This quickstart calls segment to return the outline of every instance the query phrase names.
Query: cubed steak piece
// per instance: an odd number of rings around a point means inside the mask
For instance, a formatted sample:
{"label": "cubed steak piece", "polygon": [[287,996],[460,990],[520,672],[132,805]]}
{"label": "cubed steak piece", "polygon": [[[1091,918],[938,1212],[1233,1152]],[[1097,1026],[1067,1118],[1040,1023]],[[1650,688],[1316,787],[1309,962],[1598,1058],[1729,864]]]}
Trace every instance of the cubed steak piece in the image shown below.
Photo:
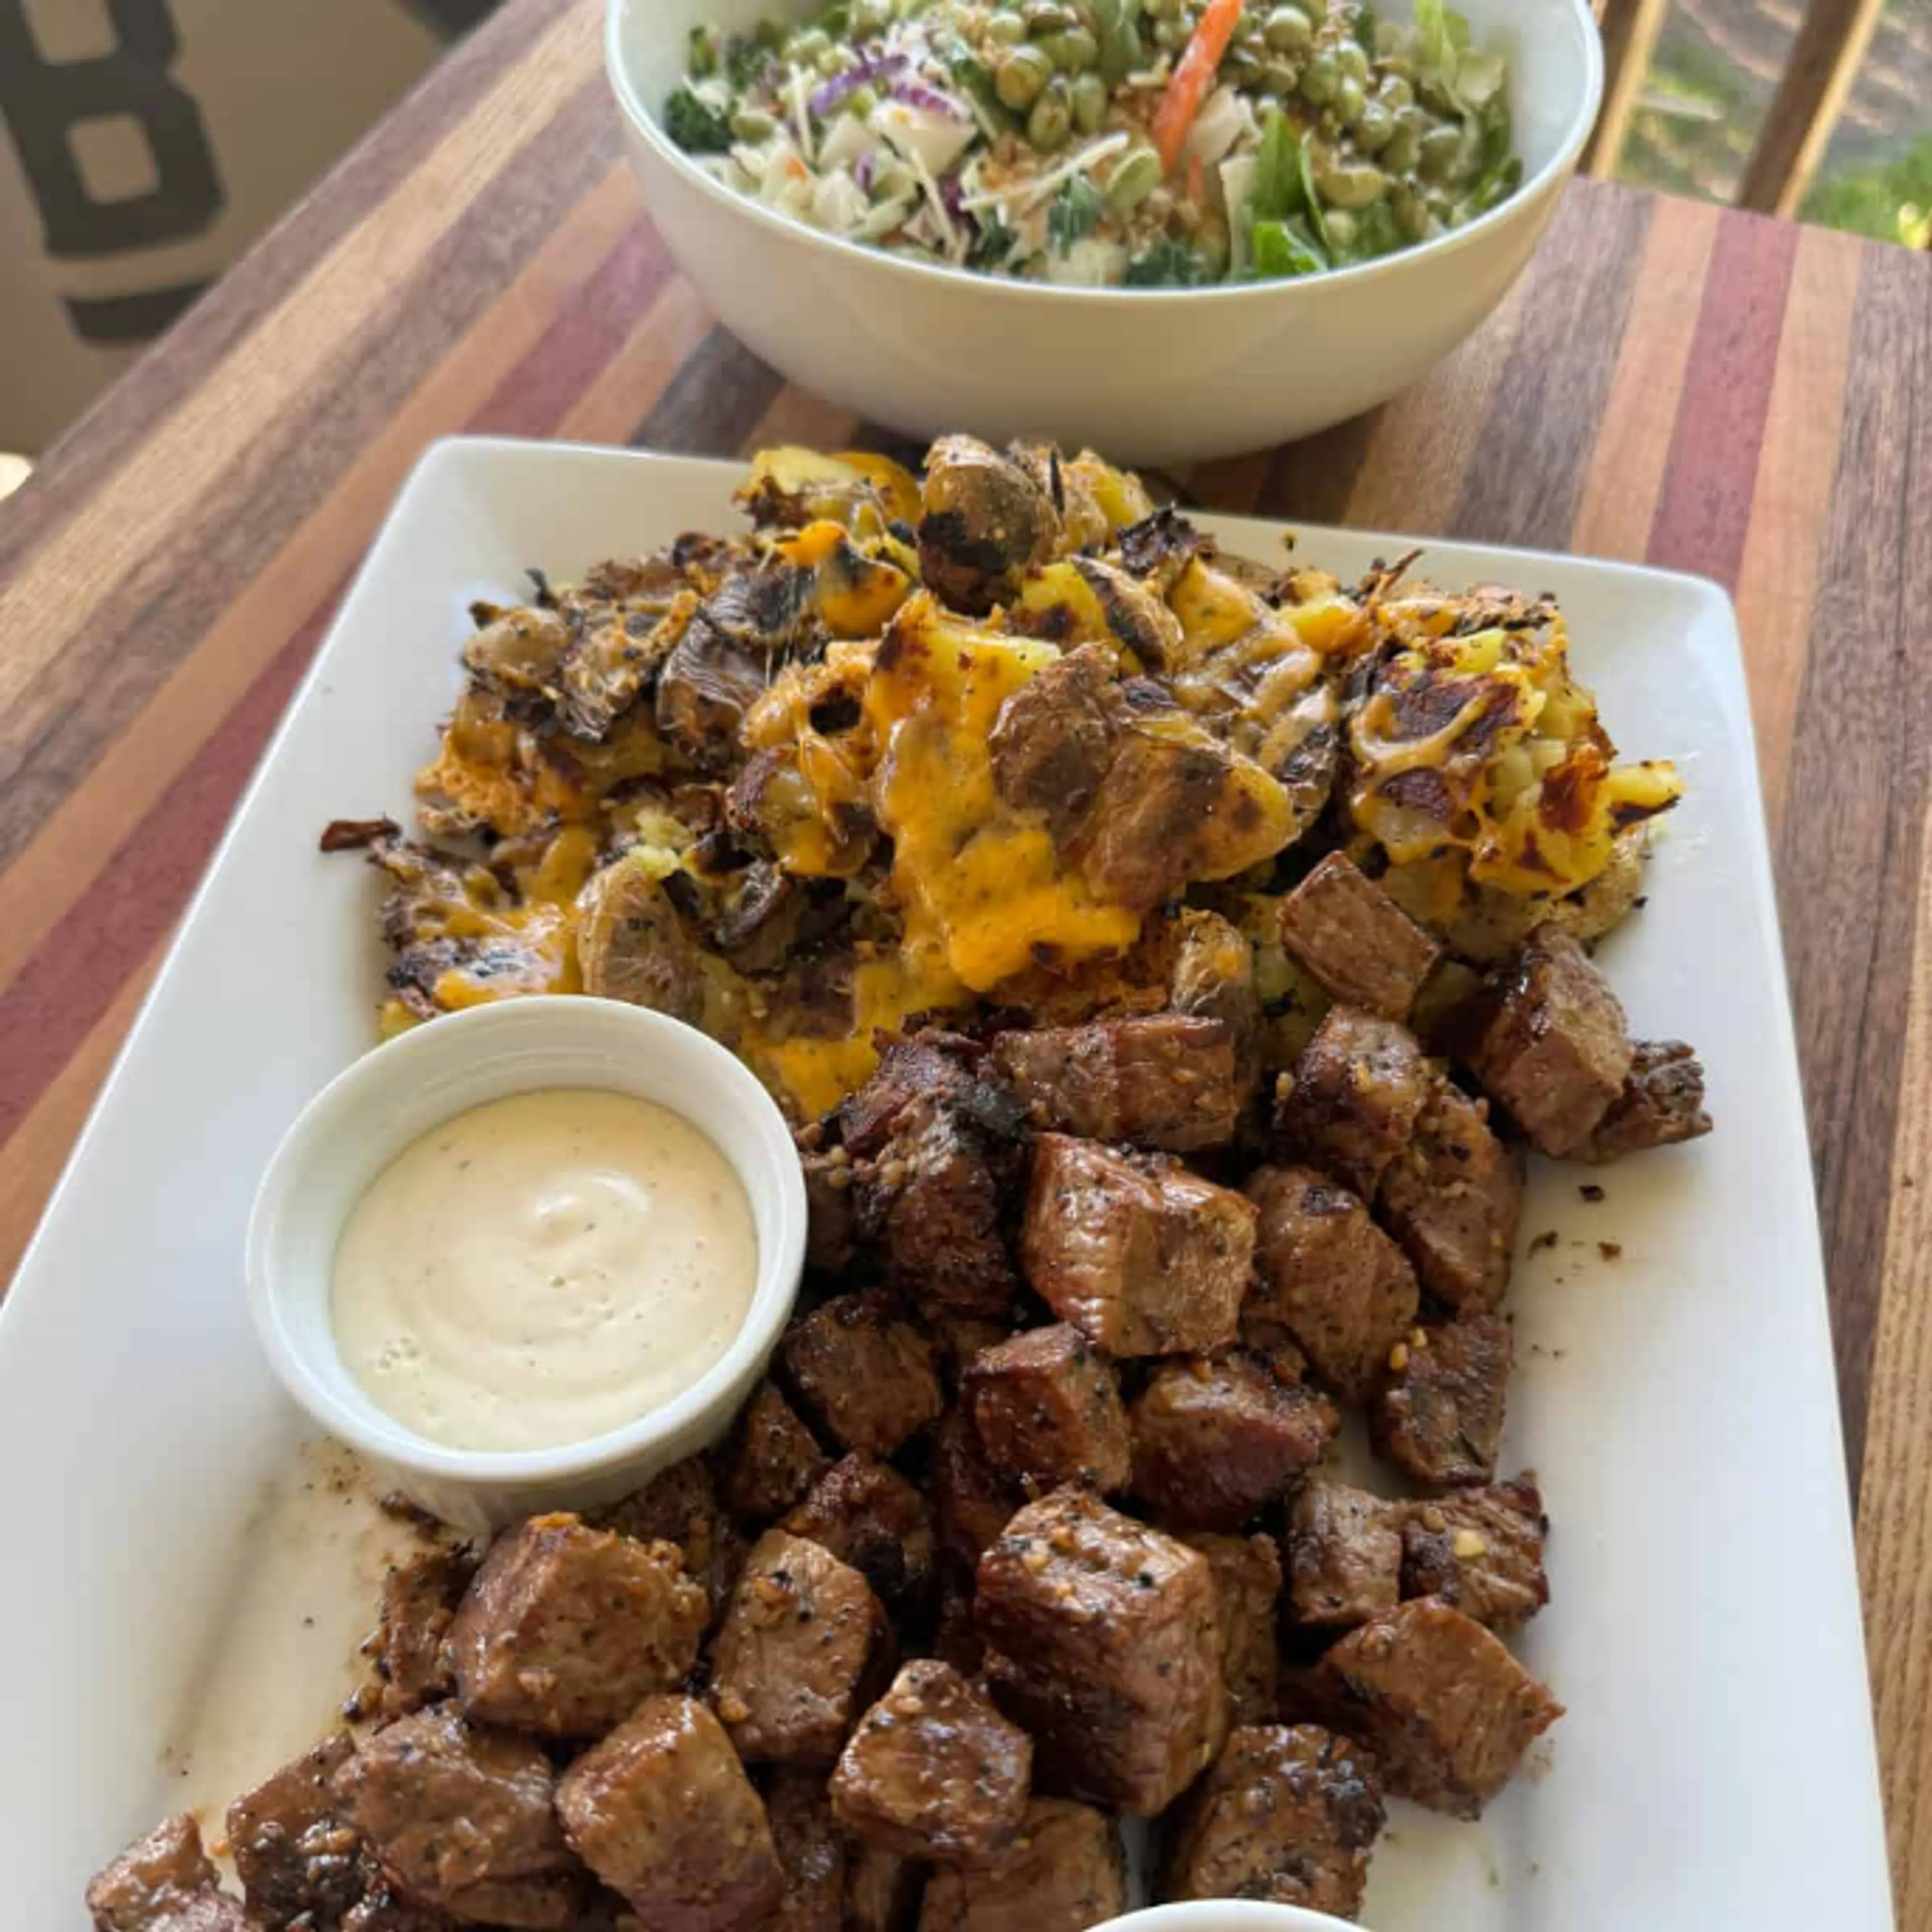
{"label": "cubed steak piece", "polygon": [[784,1891],[779,1906],[765,1924],[766,1932],[842,1932],[848,1860],[848,1843],[832,1820],[827,1787],[816,1774],[788,1771],[774,1776],[764,1796],[769,1826],[782,1876]]}
{"label": "cubed steak piece", "polygon": [[1632,1063],[1622,1091],[1588,1138],[1574,1151],[1577,1157],[1599,1164],[1650,1148],[1686,1142],[1711,1132],[1712,1121],[1705,1107],[1705,1072],[1694,1048],[1682,1042],[1639,1042],[1634,1044]]}
{"label": "cubed steak piece", "polygon": [[1419,1330],[1391,1352],[1388,1372],[1370,1412],[1372,1430],[1378,1444],[1395,1462],[1418,1482],[1438,1487],[1473,1486],[1493,1480],[1504,1418],[1507,1382],[1513,1362],[1513,1336],[1505,1319],[1484,1313]]}
{"label": "cubed steak piece", "polygon": [[394,1880],[416,1899],[483,1924],[536,1928],[567,1927],[580,1900],[580,1871],[559,1828],[553,1804],[556,1784],[549,1757],[536,1740],[472,1724],[452,1704],[429,1708],[382,1728],[333,1774],[333,1786],[339,1813],[361,1835]]}
{"label": "cubed steak piece", "polygon": [[385,1878],[379,1880],[340,1921],[340,1932],[449,1932],[453,1922],[445,1913],[416,1901]]}
{"label": "cubed steak piece", "polygon": [[1365,1402],[1383,1370],[1390,1348],[1415,1324],[1420,1301],[1417,1281],[1407,1260],[1355,1196],[1311,1167],[1263,1167],[1250,1178],[1246,1192],[1256,1205],[1256,1282],[1244,1315],[1278,1322],[1289,1332],[1322,1381],[1354,1402]]}
{"label": "cubed steak piece", "polygon": [[1159,1364],[1131,1407],[1132,1492],[1164,1522],[1184,1527],[1231,1530],[1242,1526],[1315,1464],[1340,1427],[1340,1418],[1331,1402],[1301,1384],[1283,1382],[1263,1359],[1237,1351],[1214,1358],[1199,1357]]}
{"label": "cubed steak piece", "polygon": [[1240,1108],[1232,1039],[1221,1022],[1168,1012],[1063,1028],[1002,1034],[993,1042],[993,1062],[1016,1090],[1036,1127],[1095,1140],[1127,1142],[1180,1153],[1227,1144],[1233,1138]]}
{"label": "cubed steak piece", "polygon": [[1255,1210],[1242,1196],[1195,1176],[1171,1156],[1128,1153],[1050,1133],[1039,1139],[1021,1245],[1027,1278],[1057,1314],[1112,1355],[1126,1357],[1212,1349],[1234,1340],[1253,1252]]}
{"label": "cubed steak piece", "polygon": [[1228,1028],[1234,1064],[1238,1110],[1244,1112],[1259,1082],[1265,1014],[1256,980],[1253,947],[1247,938],[1225,917],[1208,910],[1190,908],[1180,913],[1174,966],[1170,977],[1170,1002],[1173,1012],[1190,1018],[1217,1020]]}
{"label": "cubed steak piece", "polygon": [[1208,1560],[1215,1582],[1231,1726],[1268,1721],[1276,1714],[1278,1694],[1277,1610],[1283,1577],[1280,1556],[1273,1538],[1262,1533],[1245,1537],[1213,1532],[1190,1532],[1182,1539]]}
{"label": "cubed steak piece", "polygon": [[1125,1861],[1116,1827],[1105,1814],[1073,1801],[1048,1798],[1030,1801],[1016,1839],[997,1856],[969,1868],[953,1868],[936,1871],[928,1882],[918,1932],[1085,1932],[1124,1913],[1127,1909]]}
{"label": "cubed steak piece", "polygon": [[1480,994],[1466,1050],[1469,1064],[1486,1092],[1502,1106],[1540,1151],[1554,1157],[1568,1156],[1586,1142],[1622,1093],[1634,1058],[1622,1007],[1608,983],[1574,938],[1546,926],[1534,932],[1514,961],[1492,973]]}
{"label": "cubed steak piece", "polygon": [[922,1659],[904,1665],[885,1695],[863,1715],[842,1756],[830,1786],[833,1815],[850,1834],[905,1855],[941,1862],[976,1862],[997,1852],[1012,1840],[1024,1816],[1030,1784],[1032,1744],[1024,1732],[1006,1720],[958,1670],[938,1660]]}
{"label": "cubed steak piece", "polygon": [[1401,1024],[1339,1005],[1326,1016],[1292,1070],[1278,1082],[1274,1125],[1283,1150],[1340,1180],[1366,1201],[1373,1198],[1384,1171],[1408,1139],[1432,1083],[1430,1070],[1414,1036]]}
{"label": "cubed steak piece", "polygon": [[848,1846],[844,1892],[844,1932],[911,1932],[919,1917],[926,1871],[923,1864],[884,1848],[860,1841]]}
{"label": "cubed steak piece", "polygon": [[557,1786],[556,1808],[570,1844],[602,1881],[622,1896],[646,1926],[675,1927],[678,1932],[730,1932],[730,1928],[760,1925],[784,1898],[784,1880],[765,1808],[722,1726],[704,1705],[683,1696],[650,1697],[628,1720],[572,1764]]}
{"label": "cubed steak piece", "polygon": [[746,1545],[718,1504],[710,1465],[702,1456],[692,1456],[662,1471],[640,1490],[586,1520],[643,1542],[666,1541],[679,1546],[686,1572],[705,1588],[713,1622],[722,1612],[743,1563]]}
{"label": "cubed steak piece", "polygon": [[1474,1820],[1514,1774],[1529,1744],[1563,1715],[1562,1706],[1516,1659],[1495,1635],[1460,1611],[1428,1598],[1402,1604],[1352,1631],[1332,1647],[1311,1676],[1318,1716],[1366,1745],[1378,1760],[1389,1790],[1432,1809]]}
{"label": "cubed steak piece", "polygon": [[1317,1726],[1268,1724],[1234,1730],[1214,1767],[1187,1801],[1171,1838],[1162,1876],[1161,1897],[1167,1900],[1256,1899],[1353,1919],[1362,1907],[1370,1851],[1385,1819],[1380,1784],[1372,1758],[1357,1742]]}
{"label": "cubed steak piece", "polygon": [[1492,1308],[1500,1302],[1510,1280],[1522,1200],[1525,1168],[1518,1148],[1501,1140],[1488,1126],[1486,1102],[1471,1100],[1445,1078],[1437,1084],[1418,1120],[1414,1133],[1384,1173],[1377,1205],[1423,1285],[1438,1300],[1457,1310]]}
{"label": "cubed steak piece", "polygon": [[1542,1559],[1549,1525],[1534,1474],[1526,1473],[1505,1483],[1407,1505],[1402,1510],[1402,1593],[1405,1598],[1435,1597],[1499,1633],[1514,1630],[1549,1601],[1550,1588]]}
{"label": "cubed steak piece", "polygon": [[964,1372],[962,1395],[983,1454],[998,1477],[1037,1493],[1070,1483],[1082,1482],[1102,1493],[1124,1488],[1129,1477],[1130,1449],[1127,1420],[1115,1369],[1078,1328],[1065,1323],[1020,1334],[980,1354]]}
{"label": "cubed steak piece", "polygon": [[889,1466],[853,1454],[831,1467],[780,1525],[788,1534],[814,1542],[860,1573],[880,1598],[889,1605],[913,1604],[923,1600],[930,1592],[936,1569],[936,1540],[930,1508],[924,1496]]}
{"label": "cubed steak piece", "polygon": [[476,1562],[466,1550],[436,1549],[419,1552],[388,1568],[383,1584],[377,1669],[382,1683],[380,1706],[384,1716],[403,1716],[450,1694],[454,1684],[448,1640],[456,1610],[476,1572]]}
{"label": "cubed steak piece", "polygon": [[1366,1492],[1338,1484],[1322,1482],[1306,1484],[1294,1498],[1286,1539],[1290,1609],[1296,1622],[1308,1627],[1339,1628],[1355,1626],[1395,1606],[1400,1599],[1403,1546],[1400,1509]]}
{"label": "cubed steak piece", "polygon": [[950,1388],[956,1390],[967,1366],[979,1353],[1006,1340],[1016,1324],[1010,1312],[997,1320],[973,1316],[946,1316],[936,1318],[932,1326],[940,1351],[944,1378]]}
{"label": "cubed steak piece", "polygon": [[855,1172],[850,1154],[842,1147],[823,1147],[823,1127],[815,1124],[800,1132],[800,1162],[805,1182],[808,1214],[806,1265],[817,1272],[836,1275],[851,1264],[857,1244],[856,1203],[854,1190]]}
{"label": "cubed steak piece", "polygon": [[1406,1021],[1423,982],[1441,954],[1442,946],[1346,856],[1337,852],[1326,858],[1280,903],[1280,929],[1283,945],[1337,1002],[1390,1020]]}
{"label": "cubed steak piece", "polygon": [[98,1932],[260,1932],[259,1923],[239,1904],[218,1891],[219,1874],[205,1853],[198,1825],[191,1816],[184,1814],[170,1819],[126,1850],[94,1877],[86,1889],[86,1902]]}
{"label": "cubed steak piece", "polygon": [[560,1738],[595,1736],[619,1723],[644,1695],[680,1684],[694,1665],[710,1611],[705,1592],[686,1574],[678,1547],[589,1528],[572,1515],[534,1517],[500,1537],[490,1550],[451,1628],[450,1645],[461,1703],[472,1719]]}
{"label": "cubed steak piece", "polygon": [[844,1448],[883,1460],[941,1412],[943,1402],[932,1343],[890,1294],[872,1291],[838,1296],[794,1323],[782,1342],[782,1359],[793,1388],[806,1412]]}
{"label": "cubed steak piece", "polygon": [[272,1932],[288,1928],[332,1928],[363,1897],[376,1873],[358,1834],[339,1814],[332,1780],[356,1750],[353,1740],[347,1732],[338,1732],[232,1802],[225,1821],[231,1856],[250,1910]]}
{"label": "cubed steak piece", "polygon": [[948,1412],[937,1431],[929,1474],[940,1549],[956,1564],[974,1570],[986,1548],[997,1538],[1026,1498],[1023,1492],[1000,1480],[986,1462],[970,1418],[962,1408]]}
{"label": "cubed steak piece", "polygon": [[886,1636],[885,1615],[862,1575],[815,1544],[775,1529],[760,1539],[750,1554],[713,1646],[712,1696],[737,1750],[747,1760],[827,1767],[836,1761],[852,1721],[866,1702]]}
{"label": "cubed steak piece", "polygon": [[859,1163],[854,1201],[860,1234],[877,1249],[891,1280],[931,1313],[947,1310],[994,1316],[1004,1311],[1018,1284],[1007,1238],[1005,1206],[1020,1170],[1024,1112],[1016,1095],[981,1066],[982,1048],[956,1036],[931,1031],[887,1042],[873,1079],[840,1108],[836,1124],[844,1146]]}
{"label": "cubed steak piece", "polygon": [[1226,1699],[1217,1602],[1208,1559],[1170,1536],[1120,1514],[1084,1490],[1069,1488],[1018,1511],[980,1564],[975,1618],[988,1647],[986,1673],[997,1701],[1034,1736],[1036,1779],[1058,1792],[1091,1797],[1142,1817],[1156,1815],[1210,1762],[1226,1731]]}
{"label": "cubed steak piece", "polygon": [[718,1490],[725,1506],[739,1517],[760,1523],[782,1514],[796,1504],[829,1467],[831,1462],[777,1386],[768,1381],[760,1384],[741,1413],[719,1461]]}

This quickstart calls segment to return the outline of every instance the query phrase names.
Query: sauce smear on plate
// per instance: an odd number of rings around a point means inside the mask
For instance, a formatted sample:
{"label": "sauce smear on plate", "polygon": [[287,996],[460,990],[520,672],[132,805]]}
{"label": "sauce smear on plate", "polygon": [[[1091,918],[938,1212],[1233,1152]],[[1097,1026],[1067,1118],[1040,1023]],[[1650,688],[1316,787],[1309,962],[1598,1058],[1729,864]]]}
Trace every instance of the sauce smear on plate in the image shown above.
{"label": "sauce smear on plate", "polygon": [[629,1424],[691,1386],[724,1355],[749,1310],[757,1268],[757,1241],[751,1210],[737,1174],[710,1139],[668,1108],[617,1092],[555,1089],[514,1096],[460,1114],[411,1144],[375,1179],[352,1213],[338,1246],[333,1275],[333,1324],[344,1363],[372,1402],[427,1438],[465,1450],[517,1451],[578,1442]]}

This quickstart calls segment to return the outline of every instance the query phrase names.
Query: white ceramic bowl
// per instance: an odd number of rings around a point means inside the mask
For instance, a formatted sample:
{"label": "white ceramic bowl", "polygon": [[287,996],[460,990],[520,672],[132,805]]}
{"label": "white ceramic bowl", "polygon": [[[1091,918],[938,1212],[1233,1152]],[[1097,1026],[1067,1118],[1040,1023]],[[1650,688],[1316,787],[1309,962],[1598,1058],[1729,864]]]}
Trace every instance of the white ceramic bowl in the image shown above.
{"label": "white ceramic bowl", "polygon": [[[294,1397],[322,1427],[376,1463],[411,1498],[460,1528],[475,1533],[544,1509],[593,1508],[628,1493],[662,1468],[718,1440],[763,1372],[791,1310],[802,1264],[807,1213],[802,1172],[782,1114],[742,1063],[701,1032],[658,1013],[614,1001],[567,997],[522,998],[439,1018],[370,1052],[334,1080],[302,1112],[272,1158],[257,1196],[249,1229],[246,1266],[252,1316],[272,1364]],[[723,1358],[682,1394],[623,1428],[554,1449],[488,1453],[457,1450],[419,1436],[372,1403],[340,1360],[329,1316],[333,1258],[341,1227],[367,1186],[397,1154],[423,1133],[466,1109],[518,1093],[558,1087],[604,1089],[636,1095],[672,1109],[710,1137],[739,1174],[754,1216],[758,1272],[747,1321]]]}
{"label": "white ceramic bowl", "polygon": [[928,267],[807,229],[729,190],[696,167],[662,133],[656,118],[682,72],[691,28],[702,22],[742,29],[767,14],[802,17],[813,0],[608,0],[607,59],[649,212],[680,266],[727,327],[787,378],[875,422],[921,439],[960,429],[994,440],[1042,435],[1130,463],[1158,464],[1218,457],[1304,436],[1388,400],[1471,334],[1516,280],[1542,236],[1596,117],[1602,90],[1602,49],[1587,0],[1458,0],[1480,44],[1507,51],[1522,188],[1467,227],[1381,261],[1303,280],[1190,291],[1067,290]]}

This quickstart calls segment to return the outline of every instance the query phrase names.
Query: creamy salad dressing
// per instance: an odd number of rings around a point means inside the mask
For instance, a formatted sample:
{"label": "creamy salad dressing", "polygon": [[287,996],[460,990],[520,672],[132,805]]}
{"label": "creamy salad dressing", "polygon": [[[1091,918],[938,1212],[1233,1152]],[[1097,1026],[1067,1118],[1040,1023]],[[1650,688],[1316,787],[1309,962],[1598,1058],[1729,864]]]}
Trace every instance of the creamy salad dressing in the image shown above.
{"label": "creamy salad dressing", "polygon": [[691,1386],[728,1351],[752,1304],[758,1247],[751,1208],[737,1174],[710,1138],[666,1108],[612,1091],[554,1090],[517,1095],[470,1110],[412,1142],[377,1177],[352,1210],[337,1247],[333,1278],[332,1321],[344,1362],[372,1402],[419,1434],[450,1447],[481,1450],[536,1450],[580,1441],[632,1422]]}

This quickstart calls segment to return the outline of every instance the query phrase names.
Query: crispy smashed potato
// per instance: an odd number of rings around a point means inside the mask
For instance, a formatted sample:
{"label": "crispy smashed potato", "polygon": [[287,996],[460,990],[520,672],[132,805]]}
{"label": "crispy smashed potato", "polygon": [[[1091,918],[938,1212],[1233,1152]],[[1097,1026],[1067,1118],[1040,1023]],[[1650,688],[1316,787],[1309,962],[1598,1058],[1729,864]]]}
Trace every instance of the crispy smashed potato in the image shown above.
{"label": "crispy smashed potato", "polygon": [[733,1045],[801,1120],[830,1108],[874,1070],[876,1034],[926,1017],[1064,1024],[1104,1013],[1216,1009],[1219,973],[1262,1018],[1243,1050],[1277,1068],[1306,1043],[1329,1000],[1282,946],[1280,898],[1324,852],[1342,848],[1448,949],[1432,998],[1544,924],[1598,938],[1640,898],[1648,824],[1682,790],[1669,764],[1619,764],[1589,694],[1571,676],[1564,619],[1552,603],[1484,586],[1449,596],[1388,568],[1352,590],[1318,570],[1233,557],[1099,457],[952,436],[934,446],[922,477],[882,457],[778,448],[758,457],[738,500],[752,526],[739,538],[690,534],[649,556],[611,561],[518,608],[481,605],[464,659],[469,682],[418,784],[419,842],[380,821],[341,821],[331,848],[362,843],[392,879],[382,931],[394,955],[386,1030],[486,999],[579,990],[672,1012]]}

